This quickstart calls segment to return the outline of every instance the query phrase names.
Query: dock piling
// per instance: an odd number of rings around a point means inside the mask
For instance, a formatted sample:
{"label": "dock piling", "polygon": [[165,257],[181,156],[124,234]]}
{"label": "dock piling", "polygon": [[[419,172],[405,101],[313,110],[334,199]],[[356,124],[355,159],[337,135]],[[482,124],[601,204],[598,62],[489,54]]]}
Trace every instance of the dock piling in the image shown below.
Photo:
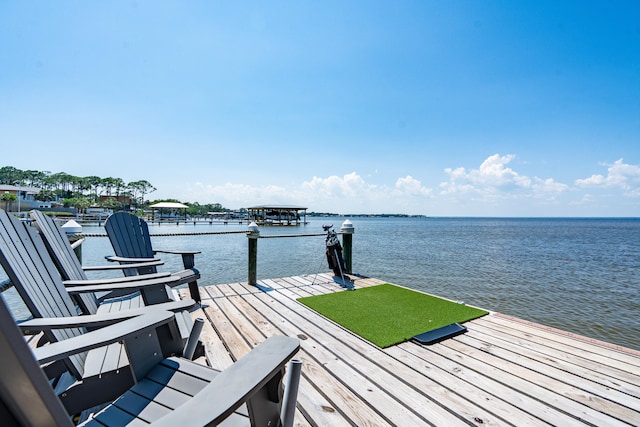
{"label": "dock piling", "polygon": [[251,222],[248,227],[248,231],[247,235],[248,239],[248,283],[251,285],[257,285],[257,244],[260,233],[258,226],[255,222]]}
{"label": "dock piling", "polygon": [[346,219],[342,224],[340,230],[343,236],[343,258],[345,263],[345,267],[346,273],[352,274],[352,236],[354,232],[354,227],[350,220]]}

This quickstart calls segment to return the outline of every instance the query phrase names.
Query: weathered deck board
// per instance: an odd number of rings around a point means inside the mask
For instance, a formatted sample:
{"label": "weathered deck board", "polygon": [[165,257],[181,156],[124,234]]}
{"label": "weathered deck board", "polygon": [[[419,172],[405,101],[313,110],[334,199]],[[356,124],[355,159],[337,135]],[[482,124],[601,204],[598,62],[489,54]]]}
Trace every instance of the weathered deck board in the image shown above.
{"label": "weathered deck board", "polygon": [[[409,341],[383,350],[353,334],[297,302],[298,297],[342,291],[337,279],[327,273],[258,281],[261,286],[272,288],[268,293],[246,283],[223,284],[201,288],[203,308],[193,312],[192,316],[206,318],[202,337],[209,363],[219,369],[225,368],[268,336],[283,334],[300,338],[301,349],[297,357],[304,362],[296,415],[296,426],[381,425],[490,425],[640,425],[640,352],[621,348],[495,313],[466,323],[467,333],[431,346],[422,346]],[[384,282],[374,278],[356,278],[356,287],[371,286]],[[181,295],[188,297],[188,291],[182,290]]]}

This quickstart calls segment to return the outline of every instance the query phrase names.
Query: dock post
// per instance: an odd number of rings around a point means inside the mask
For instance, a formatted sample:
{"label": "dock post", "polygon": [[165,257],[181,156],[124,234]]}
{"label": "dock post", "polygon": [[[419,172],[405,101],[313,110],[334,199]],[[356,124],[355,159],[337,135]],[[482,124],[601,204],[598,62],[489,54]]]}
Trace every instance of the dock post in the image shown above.
{"label": "dock post", "polygon": [[82,262],[82,244],[84,240],[84,239],[79,236],[69,236],[69,240],[75,254],[80,262],[81,264]]}
{"label": "dock post", "polygon": [[251,222],[248,227],[248,231],[247,235],[248,239],[248,283],[251,285],[257,285],[257,244],[260,234],[258,226],[255,222]]}
{"label": "dock post", "polygon": [[82,227],[74,220],[70,220],[61,226],[61,228],[65,233],[76,255],[80,262],[82,262],[82,244],[84,240],[81,235],[82,231]]}
{"label": "dock post", "polygon": [[346,219],[341,226],[340,231],[343,235],[343,258],[345,263],[345,267],[346,273],[352,274],[352,236],[354,232],[354,227],[350,220]]}

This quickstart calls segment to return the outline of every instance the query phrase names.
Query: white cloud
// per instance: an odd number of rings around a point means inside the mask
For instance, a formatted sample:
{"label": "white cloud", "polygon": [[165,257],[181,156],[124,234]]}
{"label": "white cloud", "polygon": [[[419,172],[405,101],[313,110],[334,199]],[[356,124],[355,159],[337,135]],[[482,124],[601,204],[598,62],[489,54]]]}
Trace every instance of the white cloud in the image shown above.
{"label": "white cloud", "polygon": [[576,179],[575,184],[582,187],[593,186],[599,186],[605,184],[606,180],[606,178],[602,175],[592,175],[591,177],[583,179]]}
{"label": "white cloud", "polygon": [[259,187],[243,184],[238,184],[228,183],[221,185],[214,185],[199,182],[186,186],[186,199],[189,201],[197,201],[202,204],[207,203],[219,203],[228,208],[233,208],[248,207],[247,203],[252,204],[274,203],[281,204],[285,204],[292,203],[290,193],[283,187],[272,185],[267,185]]}
{"label": "white cloud", "polygon": [[487,158],[480,166],[479,170],[473,170],[469,173],[469,177],[472,181],[477,183],[495,187],[512,184],[522,187],[528,187],[532,184],[529,178],[522,176],[505,165],[515,159],[515,155],[510,154],[501,157],[498,153]]}
{"label": "white cloud", "polygon": [[625,193],[627,196],[636,198],[640,198],[640,186],[631,189]]}
{"label": "white cloud", "polygon": [[536,177],[532,179],[519,173],[507,166],[516,156],[512,154],[502,156],[494,154],[483,161],[478,168],[468,170],[463,167],[444,169],[450,180],[440,183],[441,195],[470,194],[493,200],[502,198],[533,197],[541,197],[552,198],[569,189],[567,185],[557,182],[552,178],[543,179]]}
{"label": "white cloud", "polygon": [[286,188],[272,185],[260,186],[227,183],[223,185],[216,185],[197,183],[186,186],[187,200],[199,201],[201,203],[219,203],[226,207],[235,208],[267,203],[304,205],[313,211],[347,213],[422,213],[426,212],[425,201],[431,195],[432,190],[423,186],[420,181],[410,176],[398,178],[393,186],[370,184],[354,171],[343,176],[314,177],[307,181]]}
{"label": "white cloud", "polygon": [[416,179],[411,176],[405,176],[407,177],[397,179],[395,186],[397,194],[402,194],[419,196],[428,197],[432,195],[432,190],[423,186],[420,181]]}
{"label": "white cloud", "polygon": [[303,182],[301,186],[302,190],[312,192],[312,193],[328,197],[353,197],[370,193],[376,190],[374,185],[368,185],[355,171],[342,177],[334,176],[330,176],[326,178],[322,178],[314,176],[311,180]]}
{"label": "white cloud", "polygon": [[311,180],[302,183],[299,193],[299,198],[305,198],[309,203],[327,207],[320,210],[327,211],[336,211],[336,206],[341,206],[340,212],[358,213],[363,212],[388,213],[421,213],[426,211],[425,201],[431,194],[432,190],[423,186],[420,181],[410,176],[397,179],[394,187],[384,185],[380,186],[368,183],[354,171],[341,177],[333,176],[322,178],[314,176]]}
{"label": "white cloud", "polygon": [[[215,185],[200,182],[176,187],[176,193],[183,193],[185,201],[197,201],[201,203],[219,203],[226,207],[234,209],[259,204],[292,204],[305,206],[315,212],[358,213],[395,213],[443,215],[584,215],[628,215],[629,209],[637,209],[637,204],[627,205],[622,209],[611,207],[611,201],[617,196],[611,191],[595,191],[601,189],[615,190],[634,200],[640,200],[640,166],[625,164],[623,158],[607,166],[607,175],[596,174],[588,178],[576,180],[572,187],[549,177],[527,176],[513,166],[515,155],[504,155],[496,154],[486,158],[473,168],[458,167],[443,169],[448,179],[440,183],[439,194],[434,194],[433,190],[411,175],[395,178],[387,182],[373,181],[374,177],[361,175],[354,171],[344,175],[314,176],[305,181],[281,185],[242,184],[230,183]],[[586,188],[594,188],[588,194],[584,194]]]}
{"label": "white cloud", "polygon": [[556,182],[553,178],[542,179],[535,176],[534,180],[534,184],[532,184],[532,188],[534,192],[537,196],[543,196],[554,197],[560,194],[569,189],[568,185]]}
{"label": "white cloud", "polygon": [[568,205],[575,206],[588,205],[593,203],[594,199],[592,195],[588,193],[584,193],[586,194],[583,194],[581,199],[573,201],[569,201]]}
{"label": "white cloud", "polygon": [[483,161],[478,169],[472,169],[467,171],[464,167],[453,168],[446,168],[445,171],[449,176],[449,181],[439,184],[443,189],[442,194],[461,193],[470,193],[468,192],[482,193],[495,192],[496,189],[507,185],[526,186],[530,186],[530,179],[521,176],[510,168],[504,166],[515,158],[515,155],[509,154],[505,156],[496,154],[489,157]]}
{"label": "white cloud", "polygon": [[603,163],[603,166],[608,166],[607,173],[607,177],[600,174],[595,174],[590,177],[576,180],[575,184],[580,187],[603,187],[610,188],[612,187],[621,188],[626,191],[626,195],[632,197],[640,197],[640,165],[635,165],[625,164],[622,158],[611,164]]}

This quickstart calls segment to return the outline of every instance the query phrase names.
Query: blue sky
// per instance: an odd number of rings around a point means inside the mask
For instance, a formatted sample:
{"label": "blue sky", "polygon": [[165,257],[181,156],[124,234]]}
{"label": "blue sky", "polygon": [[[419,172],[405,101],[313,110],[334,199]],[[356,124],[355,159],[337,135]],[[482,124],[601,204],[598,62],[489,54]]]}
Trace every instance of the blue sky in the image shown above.
{"label": "blue sky", "polygon": [[230,209],[268,203],[305,205],[312,211],[347,213],[403,213],[439,216],[640,216],[640,2],[589,1],[424,1],[274,1],[268,2],[164,1],[5,1],[0,3],[0,141],[3,148],[1,165],[86,176],[119,177],[128,182],[146,179],[158,189],[148,197],[219,203]]}

